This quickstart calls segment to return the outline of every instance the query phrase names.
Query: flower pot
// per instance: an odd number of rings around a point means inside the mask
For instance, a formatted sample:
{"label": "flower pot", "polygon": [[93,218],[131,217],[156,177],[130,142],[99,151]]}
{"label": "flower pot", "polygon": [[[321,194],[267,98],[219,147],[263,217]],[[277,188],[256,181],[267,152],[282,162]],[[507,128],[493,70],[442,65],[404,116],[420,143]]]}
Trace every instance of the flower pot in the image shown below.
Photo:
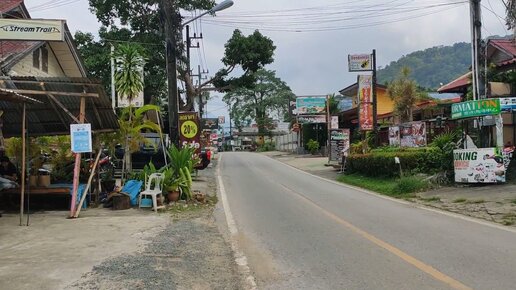
{"label": "flower pot", "polygon": [[172,191],[168,191],[167,196],[168,201],[171,202],[177,202],[179,199],[180,195],[180,191],[178,190],[174,190]]}
{"label": "flower pot", "polygon": [[38,176],[36,175],[30,175],[29,178],[29,186],[32,187],[37,187],[38,180]]}
{"label": "flower pot", "polygon": [[38,178],[38,185],[41,187],[46,187],[50,186],[51,182],[50,175],[39,175]]}

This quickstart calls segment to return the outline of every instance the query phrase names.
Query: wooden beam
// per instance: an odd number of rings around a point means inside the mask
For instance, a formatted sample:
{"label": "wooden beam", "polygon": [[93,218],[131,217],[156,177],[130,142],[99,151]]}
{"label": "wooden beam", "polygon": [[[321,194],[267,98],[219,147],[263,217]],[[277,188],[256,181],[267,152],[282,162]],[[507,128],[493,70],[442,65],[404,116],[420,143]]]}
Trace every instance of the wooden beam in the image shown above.
{"label": "wooden beam", "polygon": [[[76,153],[75,158],[74,174],[73,181],[73,188],[71,201],[70,214],[70,218],[74,218],[75,214],[76,206],[76,200],[78,195],[79,179],[80,175],[81,153]],[[85,119],[85,109],[86,105],[85,98],[81,96],[80,107],[79,122],[77,123],[83,124]],[[87,194],[85,191],[83,194]]]}
{"label": "wooden beam", "polygon": [[103,128],[104,126],[103,127],[103,122],[101,117],[92,99],[90,99],[91,101],[91,106],[93,109],[93,110],[98,122],[99,122],[100,127]]}
{"label": "wooden beam", "polygon": [[65,96],[86,97],[94,97],[98,98],[100,94],[96,93],[87,93],[81,92],[83,93],[75,92],[69,92],[49,91],[30,90],[20,89],[10,89],[10,91],[21,94],[32,95],[46,95],[48,94],[60,96]]}
{"label": "wooden beam", "polygon": [[26,104],[24,101],[23,105],[22,124],[22,167],[21,178],[20,199],[20,226],[22,226],[22,222],[24,214],[24,199],[25,189],[26,157]]}
{"label": "wooden beam", "polygon": [[[48,97],[50,98],[60,107],[77,123],[81,123],[68,109],[51,94],[47,94]],[[85,98],[81,97],[81,105],[80,109],[82,114],[84,115],[84,113],[82,113],[83,105],[83,103],[82,103],[84,99]]]}
{"label": "wooden beam", "polygon": [[91,83],[81,82],[77,82],[57,81],[47,81],[49,82],[34,80],[35,81],[29,80],[20,80],[4,79],[0,79],[0,84],[7,82],[17,83],[36,84],[42,84],[40,83],[47,84],[62,84],[78,86],[85,86],[83,85],[90,86],[97,86],[101,85],[100,83],[96,83],[92,82]]}

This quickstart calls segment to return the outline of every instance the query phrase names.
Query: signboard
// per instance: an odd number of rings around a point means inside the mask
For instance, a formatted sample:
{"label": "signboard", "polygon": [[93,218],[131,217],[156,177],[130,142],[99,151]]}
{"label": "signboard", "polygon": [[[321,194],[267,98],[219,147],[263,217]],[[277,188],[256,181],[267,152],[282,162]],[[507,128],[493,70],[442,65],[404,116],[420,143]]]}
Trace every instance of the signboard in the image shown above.
{"label": "signboard", "polygon": [[348,55],[348,66],[349,72],[373,71],[372,64],[372,55],[370,54],[357,54],[355,55]]}
{"label": "signboard", "polygon": [[218,119],[218,124],[225,124],[225,116],[219,116]]}
{"label": "signboard", "polygon": [[412,122],[410,123],[404,123],[399,126],[400,142],[400,147],[425,147],[427,144],[426,123],[422,122]]}
{"label": "signboard", "polygon": [[91,124],[70,124],[71,147],[71,151],[75,153],[87,153],[92,152],[92,139]]}
{"label": "signboard", "polygon": [[326,123],[326,116],[324,115],[306,115],[304,116],[299,116],[298,119],[298,123],[305,124],[309,124]]}
{"label": "signboard", "polygon": [[330,129],[330,142],[331,146],[330,155],[330,161],[341,161],[343,155],[349,153],[350,145],[350,129]]}
{"label": "signboard", "polygon": [[477,100],[458,103],[452,105],[452,119],[456,119],[474,117],[489,115],[496,115],[501,112],[500,99],[483,99],[481,100]]}
{"label": "signboard", "polygon": [[339,120],[338,116],[331,116],[331,127],[329,128],[334,129],[338,129],[339,127]]}
{"label": "signboard", "polygon": [[392,126],[394,127],[389,127],[389,145],[392,146],[400,146],[400,130],[399,126]]}
{"label": "signboard", "polygon": [[359,122],[360,130],[365,131],[369,131],[374,129],[373,122],[373,114],[372,91],[372,75],[359,75],[358,80],[358,96],[357,96],[359,104]]}
{"label": "signboard", "polygon": [[321,114],[326,112],[326,97],[299,97],[297,98],[296,99],[296,106],[297,114],[301,115],[306,114]]}
{"label": "signboard", "polygon": [[465,183],[501,183],[505,182],[505,178],[506,168],[502,154],[495,148],[477,148],[475,149],[459,149],[453,151],[454,162],[455,180],[456,182]]}
{"label": "signboard", "polygon": [[179,138],[181,149],[188,146],[196,149],[196,153],[200,153],[200,129],[198,116],[196,112],[183,112],[179,114]]}
{"label": "signboard", "polygon": [[507,111],[511,112],[512,111],[516,111],[516,99],[515,97],[512,97],[508,98],[500,98],[500,103],[501,111]]}
{"label": "signboard", "polygon": [[64,27],[65,21],[63,20],[28,19],[0,18],[0,40],[23,40],[46,41],[64,41],[64,34],[65,30]]}
{"label": "signboard", "polygon": [[218,124],[219,120],[218,118],[203,118],[202,121],[202,129],[211,130],[218,130],[219,126]]}

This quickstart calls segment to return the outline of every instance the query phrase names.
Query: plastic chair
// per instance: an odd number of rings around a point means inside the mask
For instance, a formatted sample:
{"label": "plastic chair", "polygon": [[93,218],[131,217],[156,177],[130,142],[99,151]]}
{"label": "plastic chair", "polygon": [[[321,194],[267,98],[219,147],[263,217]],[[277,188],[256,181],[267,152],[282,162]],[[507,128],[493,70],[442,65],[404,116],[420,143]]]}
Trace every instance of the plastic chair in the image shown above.
{"label": "plastic chair", "polygon": [[149,177],[145,186],[145,190],[140,193],[139,198],[139,208],[141,208],[141,201],[144,196],[149,196],[152,198],[153,206],[153,210],[157,212],[158,207],[157,204],[157,196],[162,194],[162,190],[163,174],[161,173],[152,173]]}

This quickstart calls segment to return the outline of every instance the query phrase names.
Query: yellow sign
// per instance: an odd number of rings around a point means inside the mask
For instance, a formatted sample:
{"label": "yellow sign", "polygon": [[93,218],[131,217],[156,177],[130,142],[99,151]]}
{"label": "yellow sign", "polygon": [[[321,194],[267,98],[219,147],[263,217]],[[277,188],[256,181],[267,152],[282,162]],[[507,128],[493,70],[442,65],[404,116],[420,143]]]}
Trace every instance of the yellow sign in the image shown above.
{"label": "yellow sign", "polygon": [[20,19],[0,18],[0,40],[25,40],[48,41],[64,41],[64,27],[65,21],[63,20],[30,19]]}
{"label": "yellow sign", "polygon": [[198,129],[198,128],[197,124],[193,121],[186,121],[181,125],[181,129],[182,135],[186,138],[193,138],[197,135]]}

